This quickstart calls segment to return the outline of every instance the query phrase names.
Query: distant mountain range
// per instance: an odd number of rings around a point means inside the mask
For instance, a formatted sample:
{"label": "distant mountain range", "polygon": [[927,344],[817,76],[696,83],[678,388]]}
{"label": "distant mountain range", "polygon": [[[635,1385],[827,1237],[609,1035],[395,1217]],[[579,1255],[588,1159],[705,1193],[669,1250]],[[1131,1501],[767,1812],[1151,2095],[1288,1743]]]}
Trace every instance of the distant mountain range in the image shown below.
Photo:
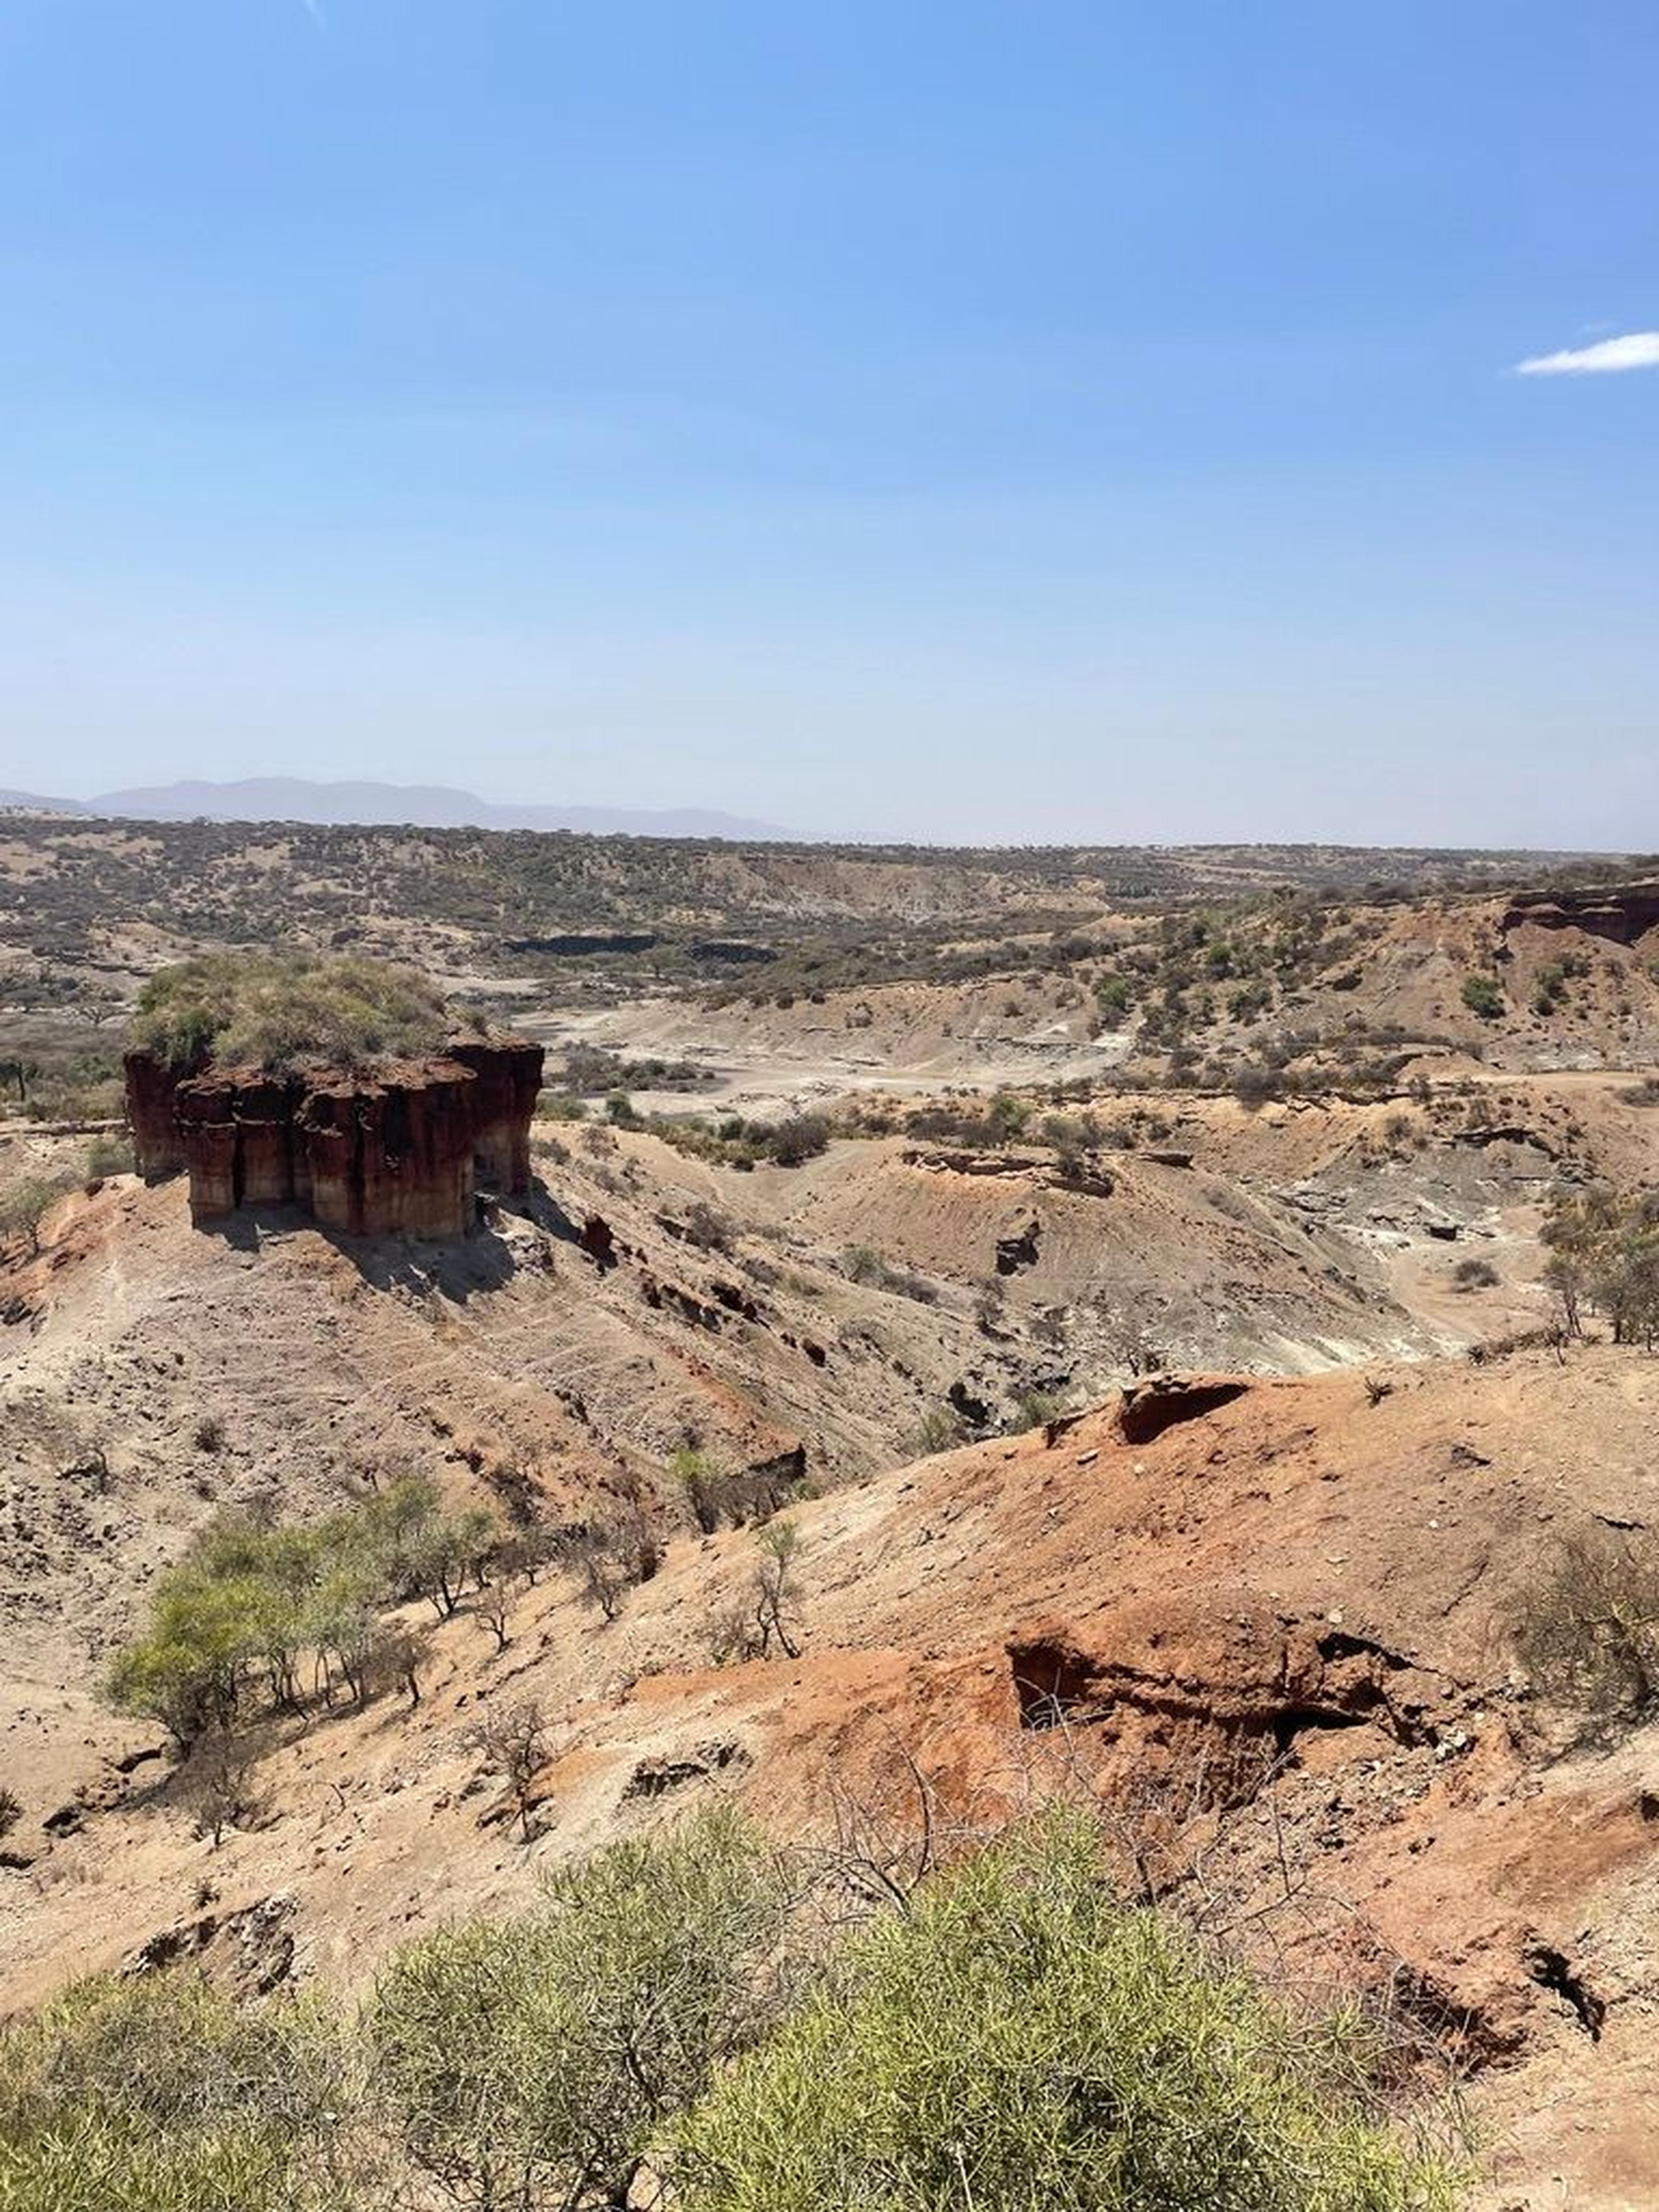
{"label": "distant mountain range", "polygon": [[424,828],[474,827],[498,830],[573,831],[590,834],[761,842],[795,842],[793,833],[774,825],[711,810],[684,809],[653,811],[617,808],[498,805],[460,789],[363,781],[321,782],[285,778],[257,778],[229,782],[192,781],[106,793],[86,801],[52,799],[0,789],[0,805],[88,817],[132,819],[297,822],[315,824],[406,825]]}

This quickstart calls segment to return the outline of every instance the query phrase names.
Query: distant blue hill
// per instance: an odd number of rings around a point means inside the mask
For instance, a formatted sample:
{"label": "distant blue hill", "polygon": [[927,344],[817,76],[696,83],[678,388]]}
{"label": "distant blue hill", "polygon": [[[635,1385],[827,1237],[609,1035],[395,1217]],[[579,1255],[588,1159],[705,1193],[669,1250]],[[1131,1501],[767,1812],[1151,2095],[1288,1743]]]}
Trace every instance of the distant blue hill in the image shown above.
{"label": "distant blue hill", "polygon": [[126,819],[273,822],[551,831],[758,842],[794,842],[793,833],[780,827],[713,810],[686,809],[653,811],[579,806],[497,805],[460,789],[363,781],[321,782],[285,778],[259,778],[228,782],[191,781],[106,793],[83,803],[0,790],[0,805]]}

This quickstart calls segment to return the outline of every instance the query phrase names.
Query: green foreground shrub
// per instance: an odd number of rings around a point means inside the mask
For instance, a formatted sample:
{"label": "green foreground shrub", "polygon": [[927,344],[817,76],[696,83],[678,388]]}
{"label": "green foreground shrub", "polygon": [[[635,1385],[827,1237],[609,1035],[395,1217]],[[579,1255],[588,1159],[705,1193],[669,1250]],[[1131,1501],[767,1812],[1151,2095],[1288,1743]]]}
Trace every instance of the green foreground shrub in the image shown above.
{"label": "green foreground shrub", "polygon": [[1458,2200],[1449,2167],[1402,2144],[1380,2121],[1365,2091],[1365,2040],[1357,2016],[1296,2023],[1243,1974],[1215,1969],[1168,1919],[1116,1903],[1104,1884],[1096,1835],[1084,1821],[1058,1817],[1017,1835],[925,1889],[908,1914],[880,1920],[853,1944],[821,1991],[773,2039],[729,2070],[680,2130],[678,2182],[688,2212],[1426,2212]]}
{"label": "green foreground shrub", "polygon": [[0,2033],[0,2204],[9,2212],[603,2212],[669,2184],[677,2212],[1451,2212],[1461,2187],[1449,2164],[1390,2130],[1371,2089],[1376,2051],[1357,2014],[1313,2022],[1291,2017],[1243,1973],[1218,1967],[1171,1921],[1113,1898],[1095,1831],[1078,1817],[1050,1817],[940,1876],[824,1956],[843,1886],[815,1891],[727,1807],[653,1840],[624,1842],[555,1877],[531,1913],[439,1929],[396,1954],[356,2021],[286,1995],[239,2007],[190,1970],[85,1984],[33,2021]]}
{"label": "green foreground shrub", "polygon": [[126,1980],[106,1977],[81,1984],[42,2013],[0,2035],[0,2203],[9,2212],[318,2212],[353,2201],[340,2124],[349,2070],[338,2029],[323,2008],[300,2001],[242,2008],[190,1971]]}
{"label": "green foreground shrub", "polygon": [[544,1905],[526,1918],[477,1921],[434,1934],[401,1953],[380,1981],[368,2023],[375,2078],[407,2160],[442,2190],[446,2201],[479,2211],[622,2205],[633,2172],[675,2117],[702,2094],[716,2069],[775,2021],[784,1999],[778,1964],[787,1902],[779,1862],[730,1808],[720,1808],[658,1842],[625,1842],[550,1880]]}

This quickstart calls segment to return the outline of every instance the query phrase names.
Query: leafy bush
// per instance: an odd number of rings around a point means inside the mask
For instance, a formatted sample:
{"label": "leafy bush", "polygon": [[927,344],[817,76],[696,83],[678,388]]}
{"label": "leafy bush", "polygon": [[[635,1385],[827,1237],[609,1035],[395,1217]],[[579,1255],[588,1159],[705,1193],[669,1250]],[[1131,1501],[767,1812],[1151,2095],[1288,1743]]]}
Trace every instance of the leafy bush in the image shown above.
{"label": "leafy bush", "polygon": [[790,1167],[799,1165],[826,1151],[831,1133],[830,1124],[821,1115],[797,1114],[780,1124],[771,1132],[768,1151],[772,1160],[778,1165]]}
{"label": "leafy bush", "polygon": [[436,989],[414,969],[361,957],[317,960],[305,955],[221,954],[204,955],[157,972],[141,991],[130,1042],[177,1068],[216,1061],[222,1065],[252,1065],[274,1073],[318,1061],[349,1067],[382,1055],[412,1056],[432,1053],[466,1023],[453,1014]]}
{"label": "leafy bush", "polygon": [[398,1954],[380,1981],[368,2021],[375,2077],[404,2155],[454,2204],[483,2212],[556,2204],[568,2212],[625,2203],[632,2173],[672,2117],[701,2094],[718,2067],[753,2041],[776,2015],[781,1999],[777,1966],[787,1899],[778,1866],[754,1832],[725,1807],[659,1840],[622,1843],[550,1879],[544,1904],[526,1918],[477,1921],[427,1937]]}
{"label": "leafy bush", "polygon": [[1456,2181],[1446,2165],[1401,2142],[1384,2125],[1368,2088],[1366,2039],[1355,2016],[1295,2022],[1243,1974],[1214,1966],[1167,1919],[1118,1904],[1105,1884],[1096,1833],[1082,1820],[1056,1816],[1004,1842],[918,1892],[908,1913],[878,1920],[849,1948],[821,1990],[773,2038],[726,2072],[679,2130],[676,2180],[684,2212],[823,2212],[827,2206],[913,2212],[1029,2212],[1049,2205],[1073,2212],[1429,2212],[1456,2203]]}
{"label": "leafy bush", "polygon": [[1482,1019],[1497,1020],[1504,1012],[1505,1000],[1502,988],[1496,977],[1484,974],[1467,975],[1462,983],[1460,994],[1462,1004]]}

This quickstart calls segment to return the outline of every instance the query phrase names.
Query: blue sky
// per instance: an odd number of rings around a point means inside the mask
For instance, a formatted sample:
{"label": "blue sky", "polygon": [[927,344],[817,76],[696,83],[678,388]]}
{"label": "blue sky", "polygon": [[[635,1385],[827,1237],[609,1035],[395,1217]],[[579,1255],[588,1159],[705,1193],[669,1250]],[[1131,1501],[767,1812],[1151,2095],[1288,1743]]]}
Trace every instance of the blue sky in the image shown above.
{"label": "blue sky", "polygon": [[1651,848],[1658,843],[1659,341],[1568,373],[1516,374],[1517,364],[1659,330],[1659,14],[1648,0],[1227,3],[732,0],[0,0],[0,783],[77,796],[131,781],[268,773],[455,781],[500,799],[720,807],[797,826],[981,841],[1295,838]]}

